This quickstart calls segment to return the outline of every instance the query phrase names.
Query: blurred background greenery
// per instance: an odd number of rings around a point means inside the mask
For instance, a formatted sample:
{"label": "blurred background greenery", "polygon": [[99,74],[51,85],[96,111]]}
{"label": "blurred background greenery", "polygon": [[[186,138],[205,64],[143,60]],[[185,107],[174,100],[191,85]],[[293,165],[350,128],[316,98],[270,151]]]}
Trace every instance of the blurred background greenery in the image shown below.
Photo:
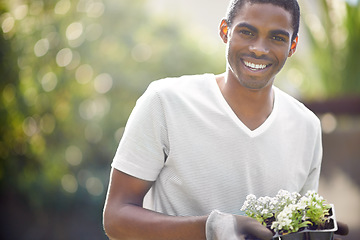
{"label": "blurred background greenery", "polygon": [[[137,99],[151,81],[165,77],[208,72],[221,73],[225,68],[224,47],[220,41],[203,41],[214,36],[206,36],[189,27],[189,17],[180,18],[166,14],[156,14],[149,10],[147,0],[14,0],[8,1],[0,0],[0,207],[2,214],[0,238],[4,239],[106,239],[101,226],[101,214],[107,186],[110,164],[128,117]],[[302,10],[302,28],[299,48],[275,83],[281,88],[312,106],[313,102],[322,102],[332,99],[355,99],[355,112],[351,112],[351,128],[358,126],[359,107],[357,99],[360,93],[360,3],[356,1],[328,0],[308,1],[301,2]],[[337,129],[333,126],[339,116],[332,114],[330,109],[330,113],[318,111],[331,133]],[[354,161],[360,158],[356,154]]]}

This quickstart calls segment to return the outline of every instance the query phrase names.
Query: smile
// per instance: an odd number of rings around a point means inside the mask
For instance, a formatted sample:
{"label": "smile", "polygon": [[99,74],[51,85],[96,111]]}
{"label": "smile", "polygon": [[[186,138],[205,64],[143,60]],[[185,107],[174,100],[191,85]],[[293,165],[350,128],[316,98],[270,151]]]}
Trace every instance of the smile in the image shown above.
{"label": "smile", "polygon": [[257,64],[246,61],[243,61],[245,65],[246,66],[252,70],[261,70],[265,69],[268,65],[262,64]]}

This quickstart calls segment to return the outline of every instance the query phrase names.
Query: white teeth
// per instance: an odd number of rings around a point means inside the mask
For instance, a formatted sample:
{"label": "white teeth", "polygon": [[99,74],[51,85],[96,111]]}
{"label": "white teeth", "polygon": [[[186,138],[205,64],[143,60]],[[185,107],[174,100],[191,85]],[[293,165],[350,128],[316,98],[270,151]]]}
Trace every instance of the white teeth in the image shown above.
{"label": "white teeth", "polygon": [[262,69],[266,68],[266,65],[262,64],[256,64],[245,61],[244,60],[245,65],[250,68],[259,70]]}

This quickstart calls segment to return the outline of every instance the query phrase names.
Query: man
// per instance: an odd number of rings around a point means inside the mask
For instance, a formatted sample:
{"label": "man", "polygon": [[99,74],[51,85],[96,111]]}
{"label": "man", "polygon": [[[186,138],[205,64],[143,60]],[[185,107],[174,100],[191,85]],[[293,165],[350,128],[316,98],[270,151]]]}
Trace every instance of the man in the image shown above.
{"label": "man", "polygon": [[224,74],[216,76],[209,74],[154,81],[137,103],[128,121],[125,132],[113,161],[108,194],[104,210],[104,227],[109,239],[243,239],[250,237],[261,239],[271,239],[272,233],[253,219],[241,215],[240,209],[247,195],[251,193],[260,196],[273,196],[281,189],[303,193],[310,189],[317,190],[322,156],[320,121],[299,102],[273,86],[274,79],[287,60],[296,51],[299,22],[299,7],[296,0],[232,0],[226,18],[220,23],[220,36],[226,45],[227,69]]}

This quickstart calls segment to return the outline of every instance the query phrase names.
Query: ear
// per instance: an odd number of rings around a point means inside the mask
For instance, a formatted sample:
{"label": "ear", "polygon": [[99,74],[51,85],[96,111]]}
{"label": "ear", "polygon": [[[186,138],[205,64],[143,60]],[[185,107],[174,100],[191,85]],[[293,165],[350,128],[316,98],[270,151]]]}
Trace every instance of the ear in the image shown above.
{"label": "ear", "polygon": [[298,43],[298,36],[296,36],[296,38],[292,41],[291,46],[288,57],[290,57],[295,53]]}
{"label": "ear", "polygon": [[224,19],[222,19],[219,30],[220,30],[220,36],[224,43],[227,43],[228,41],[228,29],[229,29],[227,21]]}

